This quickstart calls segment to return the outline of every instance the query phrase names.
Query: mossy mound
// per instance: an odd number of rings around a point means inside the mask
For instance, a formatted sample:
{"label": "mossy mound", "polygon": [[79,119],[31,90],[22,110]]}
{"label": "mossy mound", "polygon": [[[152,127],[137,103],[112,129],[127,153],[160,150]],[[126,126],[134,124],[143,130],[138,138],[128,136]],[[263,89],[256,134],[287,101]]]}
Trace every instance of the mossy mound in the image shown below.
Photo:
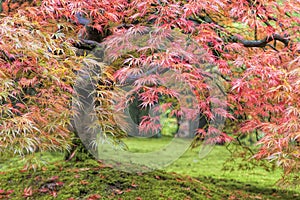
{"label": "mossy mound", "polygon": [[176,199],[180,200],[187,199],[297,199],[297,194],[287,193],[289,192],[264,189],[260,189],[250,185],[243,185],[234,181],[230,182],[227,180],[219,180],[205,177],[197,179],[172,173],[168,173],[161,171],[155,171],[143,174],[139,173],[133,174],[115,170],[101,163],[91,159],[89,159],[84,162],[61,162],[44,167],[36,171],[13,171],[2,173],[0,181],[0,199],[70,199],[87,199],[91,200],[96,199],[126,199],[130,200],[139,199]]}

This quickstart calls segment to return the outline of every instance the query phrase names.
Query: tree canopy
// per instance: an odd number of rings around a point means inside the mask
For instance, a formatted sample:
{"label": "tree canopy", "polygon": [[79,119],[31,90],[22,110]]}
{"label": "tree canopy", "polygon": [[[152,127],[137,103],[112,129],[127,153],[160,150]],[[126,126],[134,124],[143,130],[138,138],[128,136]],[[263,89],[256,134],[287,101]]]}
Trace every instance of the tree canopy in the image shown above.
{"label": "tree canopy", "polygon": [[[156,67],[176,71],[174,78],[182,80],[189,86],[197,100],[197,112],[202,113],[209,122],[219,117],[235,122],[235,129],[226,133],[210,124],[207,129],[198,129],[196,136],[219,134],[215,140],[238,141],[241,136],[256,133],[259,138],[252,159],[272,161],[284,169],[285,174],[299,172],[300,160],[300,106],[299,102],[300,80],[300,36],[300,6],[297,0],[282,1],[276,0],[223,0],[201,1],[151,0],[147,1],[133,0],[98,1],[94,0],[35,0],[31,1],[6,1],[2,3],[2,9],[0,31],[1,40],[0,47],[0,96],[1,108],[0,131],[0,152],[9,152],[20,155],[40,151],[70,148],[71,132],[69,128],[71,112],[70,103],[73,93],[74,78],[84,63],[90,61],[85,54],[98,47],[105,46],[110,52],[110,61],[104,69],[105,81],[109,79],[123,84],[130,77],[135,77],[132,91],[138,94],[142,107],[152,106],[158,102],[159,97],[165,95],[176,99],[176,89],[170,90],[159,85],[160,77],[154,74],[138,75]],[[226,102],[220,102],[215,96],[207,94],[211,86],[205,80],[214,79],[213,74],[217,74],[221,89],[226,95]],[[116,127],[108,107],[98,112],[103,126]],[[150,116],[145,116],[140,125],[141,129],[157,128]],[[133,39],[150,33],[152,37],[144,37],[145,44],[139,47]],[[165,50],[161,50],[161,45],[166,38],[173,44]],[[113,92],[106,89],[101,101],[110,101],[106,97]],[[219,109],[211,110],[211,104],[226,105]],[[175,115],[188,115],[188,111],[176,110]],[[179,38],[184,39],[189,45],[182,46]],[[202,53],[195,53],[196,46],[201,47]],[[109,132],[115,132],[113,127]],[[171,106],[166,102],[165,107]]]}

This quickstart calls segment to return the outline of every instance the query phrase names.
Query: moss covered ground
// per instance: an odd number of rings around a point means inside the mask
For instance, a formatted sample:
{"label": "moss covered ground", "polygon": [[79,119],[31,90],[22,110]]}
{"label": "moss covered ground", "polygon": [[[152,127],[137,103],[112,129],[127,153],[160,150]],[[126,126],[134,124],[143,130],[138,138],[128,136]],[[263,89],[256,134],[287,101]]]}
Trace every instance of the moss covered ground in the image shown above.
{"label": "moss covered ground", "polygon": [[[54,162],[36,170],[21,170],[17,167],[4,168],[9,163],[0,163],[1,168],[0,177],[0,198],[5,199],[89,199],[144,199],[148,200],[157,199],[265,199],[300,199],[300,193],[295,189],[284,189],[274,185],[276,181],[280,176],[280,171],[267,172],[261,169],[227,172],[222,171],[222,165],[228,156],[224,146],[216,146],[208,156],[202,159],[197,156],[197,149],[189,150],[179,159],[163,170],[157,170],[146,173],[129,173],[117,171],[104,163],[91,159],[87,159],[84,161],[63,161],[58,159],[59,155],[54,153],[55,159],[48,155],[44,155],[45,158]],[[151,149],[166,143],[168,139],[148,139],[146,146],[141,139],[134,139],[127,142],[131,151],[143,151]]]}

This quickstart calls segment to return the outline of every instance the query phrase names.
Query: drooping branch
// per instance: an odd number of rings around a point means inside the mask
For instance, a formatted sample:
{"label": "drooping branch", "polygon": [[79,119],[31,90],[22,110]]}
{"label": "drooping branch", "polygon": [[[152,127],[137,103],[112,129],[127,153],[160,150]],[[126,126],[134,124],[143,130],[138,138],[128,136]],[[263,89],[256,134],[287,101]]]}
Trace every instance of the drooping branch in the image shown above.
{"label": "drooping branch", "polygon": [[5,60],[5,61],[10,63],[14,61],[16,59],[11,55],[10,55],[3,50],[1,48],[0,51],[1,55],[0,53],[0,58]]}
{"label": "drooping branch", "polygon": [[90,50],[92,50],[97,47],[101,47],[102,45],[98,42],[93,40],[79,39],[81,40],[77,41],[73,44],[74,46],[75,47],[79,49]]}
{"label": "drooping branch", "polygon": [[[228,34],[231,35],[229,41],[234,42],[238,42],[242,44],[246,47],[264,47],[268,46],[268,43],[272,41],[278,41],[282,42],[285,46],[286,48],[289,44],[290,40],[285,37],[287,36],[282,36],[278,34],[274,34],[270,36],[266,36],[264,39],[258,40],[248,40],[242,39],[237,36],[235,36],[230,33]],[[212,23],[216,25],[216,27],[224,29],[224,27],[223,26],[219,24],[210,17],[208,13],[205,12],[206,16],[201,18],[201,20],[199,20],[199,16],[194,16],[194,18],[189,18],[189,20],[190,20],[197,24],[206,23]],[[278,20],[275,18],[273,18],[273,20]],[[270,26],[270,24],[268,23],[266,24]],[[228,39],[229,38],[225,39],[228,40]]]}
{"label": "drooping branch", "polygon": [[135,75],[129,75],[126,79],[125,84],[132,84],[137,80],[140,78],[151,75],[151,74],[155,74],[158,70],[160,75],[161,74],[162,74],[166,72],[167,71],[169,70],[167,68],[163,69],[160,69],[159,66],[156,66],[151,69],[141,74]]}

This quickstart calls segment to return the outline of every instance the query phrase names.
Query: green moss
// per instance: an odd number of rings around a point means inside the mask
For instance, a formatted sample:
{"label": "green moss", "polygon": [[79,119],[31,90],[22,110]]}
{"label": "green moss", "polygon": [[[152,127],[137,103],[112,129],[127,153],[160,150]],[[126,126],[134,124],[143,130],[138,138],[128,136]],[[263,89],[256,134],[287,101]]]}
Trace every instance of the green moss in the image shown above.
{"label": "green moss", "polygon": [[143,199],[226,199],[230,198],[241,199],[255,199],[259,198],[266,199],[290,199],[295,198],[297,194],[257,187],[254,185],[246,184],[232,180],[219,179],[208,177],[202,177],[197,179],[173,173],[168,173],[161,171],[155,171],[143,174],[132,174],[115,170],[101,163],[94,160],[89,159],[84,162],[60,162],[34,172],[30,171],[23,172],[15,171],[12,173],[6,173],[1,175],[0,188],[6,191],[13,190],[13,193],[8,196],[12,199],[24,199],[23,190],[31,187],[32,194],[27,197],[27,199],[66,199],[70,198],[79,199],[87,199],[92,195],[96,196],[99,195],[104,199],[135,199],[140,196]]}
{"label": "green moss", "polygon": [[[186,152],[182,157],[166,168],[168,172],[162,171],[154,171],[147,173],[128,173],[116,170],[102,163],[86,157],[83,159],[73,159],[68,162],[62,161],[64,155],[59,155],[61,160],[34,171],[30,171],[20,172],[18,167],[0,174],[0,198],[24,199],[24,189],[31,187],[32,195],[27,197],[27,199],[87,199],[93,195],[96,197],[99,195],[104,199],[124,199],[133,200],[140,196],[143,200],[162,199],[244,199],[300,199],[300,194],[297,189],[288,189],[284,190],[274,186],[275,182],[280,178],[280,171],[267,172],[260,168],[251,170],[235,171],[222,171],[223,163],[229,157],[229,153],[224,146],[215,146],[211,153],[203,159],[198,158],[199,148],[193,149]],[[141,138],[130,138],[123,140],[129,146],[129,151],[138,152],[147,152],[159,149],[170,142],[171,137],[145,139]],[[49,152],[49,154],[42,155],[49,160],[54,160]],[[51,155],[57,159],[58,155]],[[180,174],[173,173],[175,171]]]}

